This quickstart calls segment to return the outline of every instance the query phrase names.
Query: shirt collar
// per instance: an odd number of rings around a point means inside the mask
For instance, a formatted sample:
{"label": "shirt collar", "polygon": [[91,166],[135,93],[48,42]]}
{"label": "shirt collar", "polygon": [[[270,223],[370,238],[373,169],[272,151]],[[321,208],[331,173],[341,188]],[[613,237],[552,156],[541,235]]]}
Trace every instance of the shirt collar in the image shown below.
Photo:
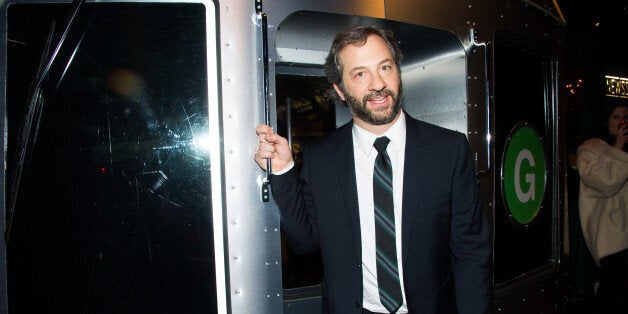
{"label": "shirt collar", "polygon": [[[405,149],[406,131],[406,124],[405,113],[403,111],[400,116],[390,128],[383,134],[380,136],[385,136],[390,139],[389,148],[392,147],[397,150],[401,150]],[[378,136],[360,127],[354,123],[352,132],[354,145],[368,157],[375,149],[373,146],[375,140]]]}

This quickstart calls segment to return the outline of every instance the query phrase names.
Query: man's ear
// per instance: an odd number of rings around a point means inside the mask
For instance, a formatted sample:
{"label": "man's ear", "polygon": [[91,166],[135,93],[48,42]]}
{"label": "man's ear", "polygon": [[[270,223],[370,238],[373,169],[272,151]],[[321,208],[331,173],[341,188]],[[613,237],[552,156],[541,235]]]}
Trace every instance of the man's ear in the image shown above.
{"label": "man's ear", "polygon": [[346,101],[344,93],[343,93],[341,88],[335,83],[333,83],[333,86],[336,92],[342,101]]}

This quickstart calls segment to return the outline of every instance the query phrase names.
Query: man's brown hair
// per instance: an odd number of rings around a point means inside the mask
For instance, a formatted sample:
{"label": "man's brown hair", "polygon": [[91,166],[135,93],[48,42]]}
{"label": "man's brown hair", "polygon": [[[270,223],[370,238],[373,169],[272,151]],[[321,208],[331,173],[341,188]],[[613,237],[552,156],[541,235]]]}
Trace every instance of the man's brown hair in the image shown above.
{"label": "man's brown hair", "polygon": [[328,79],[331,84],[335,83],[342,86],[342,65],[338,63],[338,55],[344,48],[350,45],[363,46],[366,42],[367,38],[371,35],[379,36],[384,40],[389,49],[398,68],[403,57],[401,51],[393,37],[393,32],[389,30],[384,30],[374,26],[356,25],[342,32],[338,33],[333,42],[328,55],[324,67],[325,73]]}

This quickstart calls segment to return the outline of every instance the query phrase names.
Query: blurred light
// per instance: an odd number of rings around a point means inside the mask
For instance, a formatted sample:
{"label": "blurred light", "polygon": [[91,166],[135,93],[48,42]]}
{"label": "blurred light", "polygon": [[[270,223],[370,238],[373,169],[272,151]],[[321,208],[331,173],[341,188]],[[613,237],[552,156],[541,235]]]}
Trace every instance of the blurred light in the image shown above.
{"label": "blurred light", "polygon": [[576,82],[572,83],[566,83],[564,87],[570,95],[574,95],[579,92],[581,88],[583,83],[582,79],[577,79]]}
{"label": "blurred light", "polygon": [[605,75],[606,83],[606,96],[623,98],[624,97],[628,97],[628,78]]}
{"label": "blurred light", "polygon": [[210,139],[209,134],[203,134],[195,137],[192,142],[192,145],[197,149],[208,152],[210,149]]}

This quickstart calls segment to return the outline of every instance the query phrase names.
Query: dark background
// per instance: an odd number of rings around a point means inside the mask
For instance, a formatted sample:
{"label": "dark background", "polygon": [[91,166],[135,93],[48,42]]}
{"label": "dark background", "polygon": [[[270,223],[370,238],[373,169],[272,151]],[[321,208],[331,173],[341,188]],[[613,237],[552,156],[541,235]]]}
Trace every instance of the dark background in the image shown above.
{"label": "dark background", "polygon": [[[605,88],[604,76],[608,75],[624,77],[628,77],[628,0],[576,1],[563,0],[559,2],[567,21],[566,28],[565,57],[566,76],[562,82],[564,89],[570,83],[574,84],[581,80],[580,86],[567,93],[566,102],[569,114],[567,123],[570,128],[567,133],[568,151],[573,154],[580,143],[594,134],[604,106],[618,99],[610,99],[604,96]],[[624,103],[628,100],[622,99]]]}
{"label": "dark background", "polygon": [[560,81],[566,93],[565,102],[567,113],[566,129],[568,192],[569,253],[564,264],[568,270],[570,302],[568,313],[596,313],[596,304],[593,287],[598,278],[598,271],[584,242],[578,212],[579,175],[575,165],[575,156],[577,148],[583,141],[595,135],[599,128],[602,113],[605,107],[619,103],[628,104],[628,98],[615,98],[605,96],[605,75],[628,77],[628,0],[577,1],[563,0],[559,3],[567,21],[565,44],[565,77]]}

